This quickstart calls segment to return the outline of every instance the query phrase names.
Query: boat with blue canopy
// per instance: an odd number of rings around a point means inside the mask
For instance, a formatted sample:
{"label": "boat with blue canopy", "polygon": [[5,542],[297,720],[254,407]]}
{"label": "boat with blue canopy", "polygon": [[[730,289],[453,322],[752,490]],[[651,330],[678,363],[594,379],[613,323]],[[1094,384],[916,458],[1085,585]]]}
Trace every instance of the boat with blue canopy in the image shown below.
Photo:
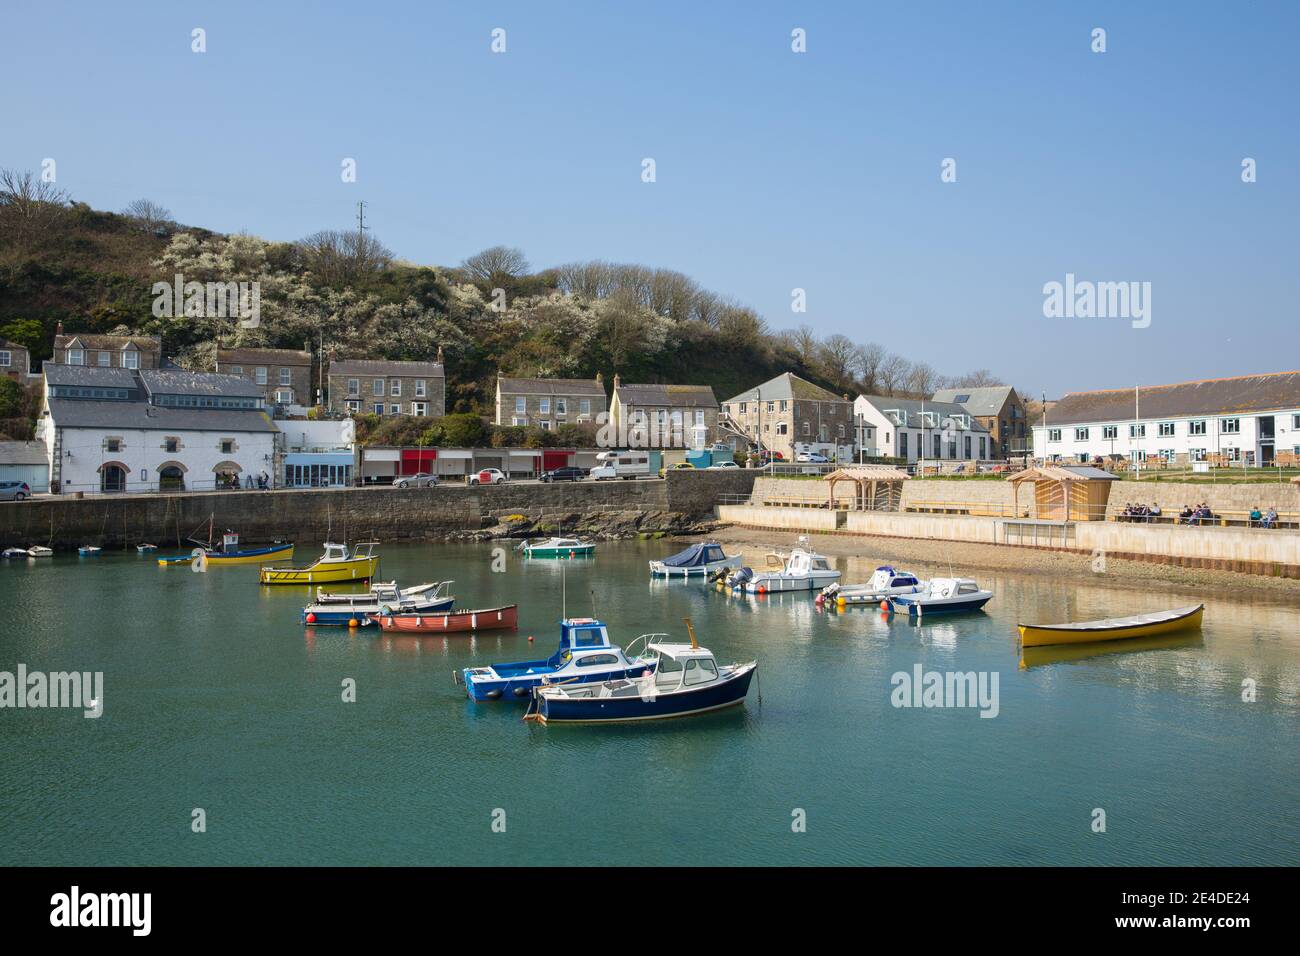
{"label": "boat with blue canopy", "polygon": [[694,575],[705,576],[720,569],[738,567],[743,559],[741,554],[727,556],[720,544],[713,542],[704,542],[691,545],[682,551],[668,558],[658,561],[649,561],[649,568],[652,575],[668,577],[678,576],[687,577]]}
{"label": "boat with blue canopy", "polygon": [[898,570],[891,566],[882,566],[877,568],[867,583],[846,585],[834,582],[820,592],[816,600],[818,607],[827,604],[838,607],[867,604],[874,605],[894,595],[918,593],[926,584],[911,572]]}
{"label": "boat with blue canopy", "polygon": [[457,675],[471,700],[488,701],[510,698],[523,699],[529,697],[533,689],[545,683],[565,684],[630,678],[652,672],[658,663],[651,658],[632,655],[631,648],[666,635],[649,634],[640,636],[630,645],[628,652],[610,643],[606,625],[593,618],[571,618],[562,621],[559,648],[550,658],[495,664],[482,667],[465,668]]}

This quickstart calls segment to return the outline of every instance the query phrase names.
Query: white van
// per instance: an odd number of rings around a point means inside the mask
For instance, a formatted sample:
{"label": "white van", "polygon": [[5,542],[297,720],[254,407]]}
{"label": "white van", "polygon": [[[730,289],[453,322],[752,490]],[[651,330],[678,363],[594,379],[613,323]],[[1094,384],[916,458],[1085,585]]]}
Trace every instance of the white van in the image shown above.
{"label": "white van", "polygon": [[633,479],[639,477],[648,477],[652,474],[650,452],[631,450],[629,451],[612,451],[602,452],[597,455],[597,465],[589,471],[588,475],[592,480],[613,479]]}

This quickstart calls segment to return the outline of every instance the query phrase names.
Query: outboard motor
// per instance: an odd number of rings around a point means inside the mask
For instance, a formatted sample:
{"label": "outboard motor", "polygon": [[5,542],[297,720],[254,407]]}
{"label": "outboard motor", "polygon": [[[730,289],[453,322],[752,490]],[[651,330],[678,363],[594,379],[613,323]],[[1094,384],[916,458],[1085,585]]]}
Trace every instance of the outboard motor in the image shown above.
{"label": "outboard motor", "polygon": [[753,579],[753,572],[751,568],[747,567],[742,567],[738,569],[728,578],[727,583],[733,590],[738,590],[743,588],[745,584]]}

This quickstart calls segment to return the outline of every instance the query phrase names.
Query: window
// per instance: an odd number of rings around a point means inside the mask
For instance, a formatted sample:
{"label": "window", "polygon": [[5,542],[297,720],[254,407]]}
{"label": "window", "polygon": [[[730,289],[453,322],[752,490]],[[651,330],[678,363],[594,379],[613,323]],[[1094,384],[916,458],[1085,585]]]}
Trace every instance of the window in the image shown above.
{"label": "window", "polygon": [[279,384],[282,386],[287,386],[291,384],[291,377],[292,371],[290,368],[282,367],[278,370]]}
{"label": "window", "polygon": [[811,435],[811,423],[806,421],[802,423],[802,434],[806,437]]}
{"label": "window", "polygon": [[1293,414],[1292,428],[1295,429],[1300,430],[1300,414]]}
{"label": "window", "polygon": [[567,413],[567,401],[563,398],[556,398],[556,416],[565,416]]}
{"label": "window", "polygon": [[574,664],[575,667],[584,667],[607,666],[617,665],[619,662],[618,656],[611,654],[597,654],[579,658]]}
{"label": "window", "polygon": [[551,421],[547,419],[543,419],[539,423],[543,431],[551,431],[551,427],[552,425]]}
{"label": "window", "polygon": [[222,439],[220,442],[220,450],[223,455],[233,454],[235,444],[233,440],[229,439]]}
{"label": "window", "polygon": [[12,356],[10,351],[4,350],[0,350],[0,367],[10,367],[12,364]]}
{"label": "window", "polygon": [[427,403],[423,402],[411,402],[411,414],[415,416],[422,417],[427,414]]}
{"label": "window", "polygon": [[359,400],[347,400],[344,405],[348,413],[356,413],[360,411],[360,404]]}
{"label": "window", "polygon": [[781,411],[787,411],[787,401],[782,399],[779,403],[779,407]]}
{"label": "window", "polygon": [[591,401],[588,399],[581,399],[579,405],[579,414],[583,416],[589,416],[591,413]]}
{"label": "window", "polygon": [[266,367],[256,367],[254,371],[254,376],[256,384],[262,385],[266,385],[268,380],[267,369]]}
{"label": "window", "polygon": [[293,400],[293,394],[291,389],[284,389],[282,390],[277,390],[274,395],[275,401],[279,404],[290,404]]}
{"label": "window", "polygon": [[1076,428],[1074,437],[1076,441],[1087,441],[1089,438],[1089,429],[1085,427],[1083,428]]}
{"label": "window", "polygon": [[163,447],[164,451],[170,454],[178,453],[180,443],[178,438],[172,437],[168,437],[164,439]]}
{"label": "window", "polygon": [[841,422],[838,426],[838,437],[842,440],[845,436],[845,424]]}
{"label": "window", "polygon": [[526,415],[526,397],[520,396],[515,398],[515,413],[518,415]]}
{"label": "window", "polygon": [[101,350],[97,354],[97,365],[100,367],[110,367],[111,363],[111,352]]}
{"label": "window", "polygon": [[382,416],[384,413],[384,404],[381,402],[373,404],[373,413],[378,416]]}
{"label": "window", "polygon": [[401,379],[395,379],[390,382],[390,396],[395,397],[400,397],[402,394]]}
{"label": "window", "polygon": [[717,679],[718,674],[714,660],[693,658],[686,661],[684,683],[686,685],[709,683]]}
{"label": "window", "polygon": [[1145,438],[1145,424],[1141,424],[1137,425],[1129,425],[1129,438]]}
{"label": "window", "polygon": [[1172,437],[1175,433],[1174,422],[1161,422],[1158,426],[1158,433],[1160,437]]}
{"label": "window", "polygon": [[1207,434],[1207,424],[1206,420],[1194,420],[1188,422],[1188,434],[1194,436]]}
{"label": "window", "polygon": [[971,437],[968,435],[964,437],[964,459],[971,459],[972,445]]}
{"label": "window", "polygon": [[236,365],[232,365],[229,370],[230,374],[242,375],[242,366]]}
{"label": "window", "polygon": [[1117,426],[1113,425],[1106,426],[1103,426],[1103,439],[1107,439],[1112,440],[1117,438]]}
{"label": "window", "polygon": [[377,397],[381,397],[385,395],[385,381],[382,379],[376,379],[372,381],[372,394]]}
{"label": "window", "polygon": [[105,451],[112,454],[120,453],[121,449],[121,440],[117,438],[107,438],[105,441]]}
{"label": "window", "polygon": [[942,457],[942,436],[937,433],[932,435],[932,456],[937,459]]}
{"label": "window", "polygon": [[987,458],[986,437],[979,437],[979,456],[981,460],[985,460]]}
{"label": "window", "polygon": [[775,402],[770,400],[767,404],[767,412],[775,412]]}
{"label": "window", "polygon": [[788,426],[786,422],[782,421],[777,424],[776,434],[780,436],[784,436],[788,434]]}
{"label": "window", "polygon": [[140,357],[138,352],[133,349],[129,349],[122,352],[121,359],[122,363],[122,367],[130,369],[138,369],[140,364]]}
{"label": "window", "polygon": [[84,350],[79,349],[69,349],[67,352],[67,363],[71,365],[83,365],[85,360]]}
{"label": "window", "polygon": [[415,392],[415,396],[421,398],[426,396],[426,380],[417,379],[414,384]]}
{"label": "window", "polygon": [[[901,431],[898,433],[899,443],[899,457],[905,458],[909,457],[909,448],[908,433]],[[886,442],[888,440],[886,435]]]}
{"label": "window", "polygon": [[1204,461],[1206,457],[1206,448],[1191,448],[1189,451],[1189,459],[1194,462]]}
{"label": "window", "polygon": [[739,405],[739,412],[742,414],[746,412],[746,403],[742,401]]}
{"label": "window", "polygon": [[550,413],[550,401],[549,397],[540,398],[539,405],[539,409],[540,413],[545,415]]}
{"label": "window", "polygon": [[1236,418],[1225,418],[1220,420],[1220,432],[1226,434],[1236,434],[1240,432],[1240,419]]}
{"label": "window", "polygon": [[354,396],[359,394],[359,379],[355,378],[349,378],[347,381],[347,394],[350,396]]}
{"label": "window", "polygon": [[392,415],[397,415],[401,414],[401,404],[391,404],[389,407],[389,413]]}
{"label": "window", "polygon": [[1061,429],[1048,429],[1048,442],[1059,442],[1061,439]]}

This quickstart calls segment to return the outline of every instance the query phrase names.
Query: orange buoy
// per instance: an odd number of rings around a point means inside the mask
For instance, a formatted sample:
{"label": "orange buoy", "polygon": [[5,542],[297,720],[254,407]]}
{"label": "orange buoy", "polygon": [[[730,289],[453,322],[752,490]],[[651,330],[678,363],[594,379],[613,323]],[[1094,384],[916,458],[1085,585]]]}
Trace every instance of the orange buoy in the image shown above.
{"label": "orange buoy", "polygon": [[889,606],[888,600],[882,599],[879,606],[883,610],[888,610]]}
{"label": "orange buoy", "polygon": [[306,617],[306,623],[310,624],[314,624],[316,621],[316,615],[313,613],[309,613]]}
{"label": "orange buoy", "polygon": [[530,643],[534,641],[534,637],[533,635],[529,635],[527,639]]}
{"label": "orange buoy", "polygon": [[359,626],[359,622],[355,618],[351,618],[348,622],[348,628],[354,628]]}
{"label": "orange buoy", "polygon": [[758,589],[758,594],[763,595],[767,593],[767,589],[765,585],[760,585]]}

